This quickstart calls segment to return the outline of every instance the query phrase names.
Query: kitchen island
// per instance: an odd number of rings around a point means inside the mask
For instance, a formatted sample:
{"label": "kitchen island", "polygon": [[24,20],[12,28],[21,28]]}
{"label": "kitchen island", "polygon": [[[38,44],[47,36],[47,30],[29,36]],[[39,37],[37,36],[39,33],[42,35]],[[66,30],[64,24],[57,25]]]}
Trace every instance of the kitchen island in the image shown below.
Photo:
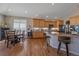
{"label": "kitchen island", "polygon": [[45,32],[39,31],[33,31],[32,34],[32,39],[44,39],[45,38],[44,33]]}
{"label": "kitchen island", "polygon": [[[51,37],[50,40],[49,38],[50,42],[49,45],[54,48],[58,48],[58,43],[59,45],[58,38],[59,34],[61,36],[67,36],[71,37],[71,43],[69,45],[69,52],[76,55],[79,55],[79,34],[67,34],[61,33],[57,34],[59,33],[55,33],[51,32],[53,33],[45,33]],[[65,45],[62,43],[61,46],[61,50],[67,51],[66,50]]]}

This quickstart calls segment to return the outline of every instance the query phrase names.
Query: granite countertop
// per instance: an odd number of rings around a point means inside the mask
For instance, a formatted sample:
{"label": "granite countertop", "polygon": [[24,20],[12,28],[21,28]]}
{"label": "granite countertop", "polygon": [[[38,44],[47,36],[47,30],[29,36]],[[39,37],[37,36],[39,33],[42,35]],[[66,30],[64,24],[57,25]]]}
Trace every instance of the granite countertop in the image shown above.
{"label": "granite countertop", "polygon": [[52,35],[63,36],[69,36],[67,37],[75,36],[79,36],[79,34],[69,34],[63,33],[55,32],[51,32],[53,33],[48,33],[46,34]]}

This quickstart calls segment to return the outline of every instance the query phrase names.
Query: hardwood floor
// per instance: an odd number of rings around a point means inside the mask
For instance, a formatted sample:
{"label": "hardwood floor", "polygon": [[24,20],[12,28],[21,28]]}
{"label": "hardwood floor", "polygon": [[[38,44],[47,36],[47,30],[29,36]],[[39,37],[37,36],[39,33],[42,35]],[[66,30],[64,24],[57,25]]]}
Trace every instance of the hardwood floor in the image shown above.
{"label": "hardwood floor", "polygon": [[[26,39],[24,43],[19,43],[14,46],[9,46],[11,47],[7,48],[6,45],[4,41],[0,41],[0,56],[57,56],[57,49],[53,48],[49,46],[47,48],[46,43],[44,39]],[[62,53],[59,54],[60,56],[63,55],[61,56],[65,55],[67,55],[63,53],[65,52],[61,51]]]}

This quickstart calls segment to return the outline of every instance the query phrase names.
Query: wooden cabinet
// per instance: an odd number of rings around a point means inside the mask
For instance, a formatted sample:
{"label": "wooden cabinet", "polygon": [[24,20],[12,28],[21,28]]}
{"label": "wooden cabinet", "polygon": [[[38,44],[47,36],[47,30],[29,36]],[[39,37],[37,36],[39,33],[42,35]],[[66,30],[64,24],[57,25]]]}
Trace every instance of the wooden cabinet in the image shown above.
{"label": "wooden cabinet", "polygon": [[79,16],[74,16],[69,18],[70,24],[71,25],[75,25],[79,24]]}
{"label": "wooden cabinet", "polygon": [[57,26],[59,32],[59,26],[64,24],[64,21],[59,19],[57,21]]}
{"label": "wooden cabinet", "polygon": [[43,28],[44,26],[44,19],[33,19],[33,27],[38,27]]}
{"label": "wooden cabinet", "polygon": [[48,29],[49,25],[53,25],[54,28],[58,28],[57,27],[59,28],[60,27],[58,26],[63,24],[63,20],[57,19],[51,20],[39,19],[33,19],[33,27],[37,27],[42,28],[47,27]]}
{"label": "wooden cabinet", "polygon": [[32,34],[32,38],[45,38],[44,35],[44,33],[39,31],[40,32],[33,32]]}
{"label": "wooden cabinet", "polygon": [[45,21],[45,22],[44,26],[47,27],[49,27],[49,25],[53,25],[53,27],[57,26],[54,24],[57,22],[53,21]]}
{"label": "wooden cabinet", "polygon": [[32,22],[34,28],[35,27],[39,27],[40,23],[39,21],[41,20],[37,19],[33,19],[33,24]]}
{"label": "wooden cabinet", "polygon": [[42,28],[44,27],[44,19],[40,19],[40,22],[39,27]]}
{"label": "wooden cabinet", "polygon": [[49,22],[47,21],[45,21],[44,26],[44,27],[48,27],[49,26]]}
{"label": "wooden cabinet", "polygon": [[62,20],[54,19],[56,20],[51,21],[53,20],[49,21],[45,21],[45,27],[49,27],[49,25],[53,25],[54,28],[59,27],[59,25],[62,25],[64,23],[63,20]]}
{"label": "wooden cabinet", "polygon": [[50,23],[48,24],[53,25],[53,27],[57,27],[57,21],[55,19],[54,21],[50,21]]}
{"label": "wooden cabinet", "polygon": [[59,25],[63,25],[64,24],[63,20],[57,20],[57,28],[59,28]]}

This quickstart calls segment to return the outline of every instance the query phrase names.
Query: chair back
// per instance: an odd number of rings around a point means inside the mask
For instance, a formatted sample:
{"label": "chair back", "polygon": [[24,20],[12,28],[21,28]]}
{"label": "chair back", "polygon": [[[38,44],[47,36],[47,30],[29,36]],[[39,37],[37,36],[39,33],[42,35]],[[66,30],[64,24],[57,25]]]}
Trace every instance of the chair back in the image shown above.
{"label": "chair back", "polygon": [[15,31],[7,31],[6,34],[7,34],[7,38],[10,39],[14,39],[15,33]]}
{"label": "chair back", "polygon": [[21,34],[23,35],[21,35],[24,39],[25,35],[25,31],[22,31]]}

